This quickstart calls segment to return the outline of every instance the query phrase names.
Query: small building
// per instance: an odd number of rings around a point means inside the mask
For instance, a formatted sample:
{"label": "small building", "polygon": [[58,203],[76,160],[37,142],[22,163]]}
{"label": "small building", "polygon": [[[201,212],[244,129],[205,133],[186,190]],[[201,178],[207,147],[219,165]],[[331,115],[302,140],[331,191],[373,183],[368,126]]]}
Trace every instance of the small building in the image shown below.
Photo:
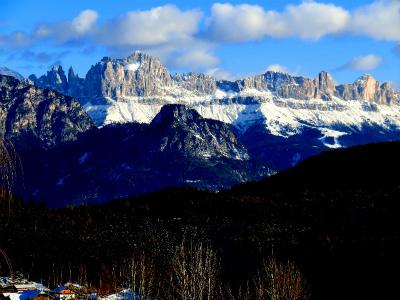
{"label": "small building", "polygon": [[73,300],[77,297],[76,296],[75,292],[65,286],[59,286],[59,287],[55,289],[52,293],[56,299],[63,300]]}

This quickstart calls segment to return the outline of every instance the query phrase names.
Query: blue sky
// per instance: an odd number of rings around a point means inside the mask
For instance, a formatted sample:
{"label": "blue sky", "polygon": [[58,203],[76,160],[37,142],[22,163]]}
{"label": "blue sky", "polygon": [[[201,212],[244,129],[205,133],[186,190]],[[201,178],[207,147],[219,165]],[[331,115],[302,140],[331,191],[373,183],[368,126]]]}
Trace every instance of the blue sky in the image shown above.
{"label": "blue sky", "polygon": [[216,2],[212,1],[170,1],[86,0],[78,1],[62,0],[54,1],[44,0],[38,1],[2,0],[0,6],[0,66],[7,66],[26,76],[33,73],[41,75],[54,63],[61,64],[66,68],[72,65],[83,77],[89,68],[104,56],[123,57],[138,49],[157,56],[173,71],[197,71],[206,72],[220,78],[231,79],[261,73],[268,69],[272,69],[312,77],[322,70],[329,70],[338,83],[351,82],[364,73],[370,73],[381,81],[391,81],[400,88],[400,1],[387,0],[377,1],[356,0],[350,1],[285,1],[281,0]]}

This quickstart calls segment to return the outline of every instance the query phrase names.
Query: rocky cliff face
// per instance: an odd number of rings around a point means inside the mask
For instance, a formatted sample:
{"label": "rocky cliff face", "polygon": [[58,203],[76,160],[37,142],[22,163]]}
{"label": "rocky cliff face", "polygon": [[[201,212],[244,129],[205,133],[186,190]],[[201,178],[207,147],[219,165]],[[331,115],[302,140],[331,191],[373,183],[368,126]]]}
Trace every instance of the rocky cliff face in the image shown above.
{"label": "rocky cliff face", "polygon": [[159,60],[141,52],[137,52],[125,59],[120,59],[104,58],[90,69],[86,75],[85,84],[85,96],[90,97],[104,97],[117,98],[127,96],[150,96],[158,94],[161,87],[171,85],[172,80],[169,71],[163,67]]}
{"label": "rocky cliff face", "polygon": [[322,97],[325,95],[329,95],[328,96],[334,95],[335,89],[335,82],[331,75],[327,72],[323,71],[319,73],[318,78],[314,79],[316,86],[317,92],[315,96],[317,97],[315,98]]}
{"label": "rocky cliff face", "polygon": [[161,64],[160,60],[144,53],[137,51],[125,59],[114,59],[106,57],[92,67],[88,72],[85,79],[80,78],[70,69],[67,79],[61,67],[56,66],[38,79],[34,76],[29,77],[37,86],[51,88],[63,93],[76,97],[84,101],[105,98],[117,99],[133,97],[164,97],[185,98],[199,96],[213,97],[219,89],[225,92],[240,92],[252,90],[263,92],[271,92],[275,97],[305,100],[312,99],[319,99],[330,100],[334,96],[346,100],[360,100],[389,105],[393,104],[399,97],[389,83],[380,84],[371,75],[365,75],[361,77],[352,84],[336,85],[334,80],[328,72],[324,71],[320,72],[316,78],[308,78],[301,76],[295,76],[284,73],[269,71],[264,74],[248,77],[234,82],[226,81],[217,81],[213,77],[203,74],[190,73],[184,74],[178,73],[172,76],[166,68]]}
{"label": "rocky cliff face", "polygon": [[370,75],[363,75],[352,84],[335,85],[335,82],[331,75],[325,71],[320,72],[318,76],[313,79],[276,72],[269,71],[264,74],[246,78],[242,80],[237,81],[236,84],[230,86],[237,86],[238,91],[249,89],[254,89],[260,91],[270,91],[280,98],[289,98],[305,100],[308,99],[321,99],[328,100],[335,96],[344,100],[359,100],[372,102],[382,104],[390,105],[395,103],[398,95],[390,83],[384,83],[380,85],[379,82]]}
{"label": "rocky cliff face", "polygon": [[316,78],[311,79],[300,76],[294,76],[284,73],[269,71],[264,74],[247,78],[236,82],[239,90],[253,89],[261,91],[271,91],[277,96],[282,98],[305,99],[329,99],[335,94],[335,82],[331,76],[325,71],[320,72]]}
{"label": "rocky cliff face", "polygon": [[12,77],[0,75],[0,130],[1,134],[10,139],[17,139],[23,136],[28,135],[38,138],[44,145],[51,146],[61,142],[76,140],[79,134],[93,127],[93,122],[76,100],[52,90],[39,88],[20,81]]}
{"label": "rocky cliff face", "polygon": [[174,82],[180,87],[189,91],[193,91],[198,95],[207,95],[214,94],[217,88],[217,84],[216,79],[208,75],[196,73],[191,73],[183,74],[177,73],[173,78]]}
{"label": "rocky cliff face", "polygon": [[382,85],[370,75],[363,75],[352,84],[346,84],[337,86],[336,88],[335,95],[345,100],[364,100],[381,104],[385,104],[390,105],[395,103],[396,99],[396,94],[393,88],[390,83],[383,83]]}
{"label": "rocky cliff face", "polygon": [[30,75],[29,78],[35,85],[39,87],[52,89],[64,94],[68,94],[68,81],[66,76],[62,67],[57,65],[55,65],[45,74],[38,78],[34,75]]}
{"label": "rocky cliff face", "polygon": [[247,151],[238,141],[232,131],[231,126],[222,122],[202,118],[198,112],[188,108],[183,105],[165,105],[154,119],[150,125],[153,133],[147,137],[151,141],[147,152],[158,151],[174,154],[180,153],[188,157],[206,158],[218,158],[225,157],[231,159],[245,160],[250,159]]}
{"label": "rocky cliff face", "polygon": [[84,95],[85,87],[85,81],[84,79],[79,77],[74,71],[72,67],[71,66],[68,72],[68,90],[67,94],[74,97],[79,97],[83,95]]}

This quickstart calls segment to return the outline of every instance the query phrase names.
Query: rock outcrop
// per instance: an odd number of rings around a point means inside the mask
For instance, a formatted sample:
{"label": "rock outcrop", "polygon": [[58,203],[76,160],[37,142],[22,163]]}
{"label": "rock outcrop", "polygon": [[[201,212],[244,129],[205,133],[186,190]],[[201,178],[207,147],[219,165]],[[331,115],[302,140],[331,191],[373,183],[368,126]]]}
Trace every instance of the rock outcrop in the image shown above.
{"label": "rock outcrop", "polygon": [[370,75],[367,74],[362,76],[358,79],[352,84],[345,84],[337,86],[335,91],[336,96],[345,100],[362,100],[384,104],[390,105],[395,103],[396,99],[396,95],[395,91],[390,83],[384,83],[380,86],[379,82]]}
{"label": "rock outcrop", "polygon": [[178,152],[188,157],[207,158],[218,158],[225,157],[231,159],[245,160],[250,159],[247,151],[238,141],[233,133],[230,125],[214,120],[205,119],[196,111],[188,108],[183,105],[175,105],[171,104],[163,106],[159,114],[155,117],[150,126],[152,134],[148,135],[149,145],[147,152],[155,151],[166,152],[176,155]]}
{"label": "rock outcrop", "polygon": [[171,85],[172,81],[169,71],[163,67],[159,59],[155,58],[143,53],[137,51],[133,54],[125,59],[114,59],[105,57],[88,71],[85,81],[85,96],[98,98],[103,97],[117,98],[127,96],[150,96],[160,94],[160,88]]}
{"label": "rock outcrop", "polygon": [[83,95],[84,95],[85,85],[85,81],[84,79],[79,77],[74,71],[72,67],[70,67],[68,73],[68,92],[67,94],[74,97],[79,97]]}
{"label": "rock outcrop", "polygon": [[23,136],[27,135],[38,138],[45,146],[52,146],[58,143],[75,140],[79,134],[94,127],[94,123],[81,106],[78,101],[71,97],[63,95],[53,90],[39,88],[20,81],[12,77],[0,75],[0,131],[2,135],[10,139],[17,139]]}
{"label": "rock outcrop", "polygon": [[269,71],[264,74],[246,78],[242,80],[237,81],[236,84],[238,91],[249,89],[254,89],[260,91],[272,91],[277,97],[284,98],[289,98],[305,100],[306,99],[322,99],[329,100],[333,96],[346,100],[359,100],[372,102],[389,105],[393,104],[398,97],[395,91],[390,83],[383,83],[382,85],[370,75],[363,75],[352,84],[335,85],[335,81],[328,72],[324,71],[320,72],[316,78],[311,79],[300,76],[293,76],[288,74],[277,72]]}
{"label": "rock outcrop", "polygon": [[331,75],[327,72],[323,71],[319,73],[318,77],[314,80],[316,84],[317,93],[315,95],[316,98],[322,97],[323,99],[324,95],[325,95],[329,96],[334,95],[335,89],[335,82]]}
{"label": "rock outcrop", "polygon": [[217,83],[215,79],[211,76],[203,74],[197,73],[190,73],[184,74],[178,73],[172,77],[174,81],[179,87],[191,91],[199,95],[209,95],[214,94],[217,88]]}
{"label": "rock outcrop", "polygon": [[64,94],[68,94],[68,81],[63,69],[62,66],[56,65],[55,65],[45,74],[38,78],[34,75],[30,75],[28,78],[37,86],[43,88],[49,88]]}
{"label": "rock outcrop", "polygon": [[333,79],[326,71],[322,71],[316,79],[311,79],[300,76],[293,76],[286,73],[268,71],[264,74],[246,78],[242,80],[237,81],[238,90],[254,89],[260,91],[271,91],[278,97],[282,98],[305,99],[312,99],[317,98],[328,99],[335,93],[335,83]]}

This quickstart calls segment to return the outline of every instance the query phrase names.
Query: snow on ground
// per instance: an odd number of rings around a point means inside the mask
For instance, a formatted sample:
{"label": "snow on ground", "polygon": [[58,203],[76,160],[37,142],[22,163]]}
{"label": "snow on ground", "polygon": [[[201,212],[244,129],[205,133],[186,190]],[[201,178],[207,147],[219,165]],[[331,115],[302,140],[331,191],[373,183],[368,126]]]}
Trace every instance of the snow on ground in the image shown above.
{"label": "snow on ground", "polygon": [[47,287],[40,283],[35,282],[24,279],[20,279],[14,280],[8,277],[0,277],[0,286],[8,286],[10,285],[15,287],[20,292],[13,292],[7,293],[6,291],[3,295],[10,298],[10,300],[27,300],[31,299],[39,294],[40,292],[49,290]]}
{"label": "snow on ground", "polygon": [[33,298],[39,294],[40,292],[40,290],[25,290],[27,291],[23,291],[15,293],[3,293],[4,296],[10,298],[10,300],[29,300]]}
{"label": "snow on ground", "polygon": [[[40,283],[19,278],[20,279],[13,280],[8,277],[0,277],[0,287],[7,286],[15,286],[18,290],[21,289],[21,291],[17,292],[5,292],[2,294],[6,297],[10,297],[10,300],[31,300],[42,292],[48,292],[50,291],[47,287]],[[106,296],[102,297],[102,299],[107,300],[139,300],[139,296],[130,289],[122,289],[120,292]],[[59,292],[65,288],[70,288],[83,289],[84,287],[76,283],[68,283],[59,286],[52,292]],[[97,299],[97,294],[89,294],[87,299]]]}
{"label": "snow on ground", "polygon": [[105,300],[134,300],[138,299],[136,295],[132,291],[131,289],[125,289],[115,294],[113,294],[106,296],[101,299]]}

